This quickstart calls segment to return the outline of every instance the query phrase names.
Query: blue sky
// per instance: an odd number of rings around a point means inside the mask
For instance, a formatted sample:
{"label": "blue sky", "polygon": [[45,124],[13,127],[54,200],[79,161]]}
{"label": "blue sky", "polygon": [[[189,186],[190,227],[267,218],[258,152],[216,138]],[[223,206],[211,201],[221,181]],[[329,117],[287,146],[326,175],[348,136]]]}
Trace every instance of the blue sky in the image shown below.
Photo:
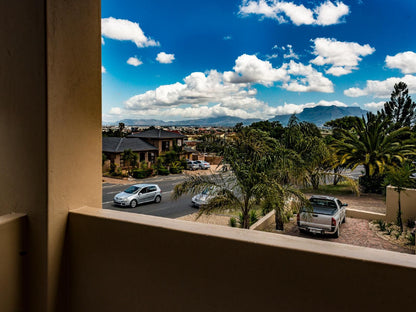
{"label": "blue sky", "polygon": [[389,1],[379,0],[323,1],[213,0],[207,1],[185,0],[102,0],[102,87],[103,121],[111,122],[126,118],[141,119],[180,120],[224,116],[268,119],[280,114],[300,113],[305,107],[322,105],[357,106],[369,110],[377,110],[389,97],[395,82],[405,81],[414,100],[416,91],[416,0]]}

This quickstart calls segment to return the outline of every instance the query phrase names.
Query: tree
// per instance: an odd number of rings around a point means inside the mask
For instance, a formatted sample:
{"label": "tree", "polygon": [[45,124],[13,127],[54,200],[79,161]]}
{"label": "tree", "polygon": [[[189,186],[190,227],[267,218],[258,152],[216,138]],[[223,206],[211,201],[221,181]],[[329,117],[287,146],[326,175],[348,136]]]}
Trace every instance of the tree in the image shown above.
{"label": "tree", "polygon": [[416,116],[416,103],[412,101],[411,97],[408,94],[408,89],[406,83],[400,82],[394,85],[394,90],[391,94],[390,101],[386,102],[382,111],[383,116],[390,119],[393,125],[393,129],[398,129],[404,127],[410,127]]}
{"label": "tree", "polygon": [[[173,197],[177,198],[182,195],[187,193],[194,194],[198,193],[208,188],[213,197],[206,206],[200,208],[199,215],[218,210],[229,209],[231,206],[240,211],[242,218],[242,227],[247,229],[250,225],[250,213],[259,199],[269,200],[271,209],[277,209],[277,216],[281,217],[282,203],[286,202],[286,195],[289,191],[276,193],[275,189],[286,189],[279,184],[281,182],[278,169],[279,165],[288,151],[281,147],[277,141],[269,136],[264,132],[259,130],[247,128],[243,128],[236,135],[235,139],[224,147],[224,162],[227,163],[231,170],[217,175],[191,176],[184,182],[175,186]],[[268,194],[272,193],[282,197],[272,199]],[[276,223],[280,225],[280,220]]]}
{"label": "tree", "polygon": [[[395,130],[391,130],[390,120],[385,118],[380,114],[367,113],[366,118],[364,116],[354,121],[352,131],[340,129],[340,138],[333,140],[332,145],[336,151],[340,158],[340,165],[344,165],[349,168],[354,169],[359,165],[363,165],[365,169],[364,183],[370,183],[367,190],[374,191],[377,187],[380,188],[385,169],[390,165],[397,165],[403,163],[407,157],[416,155],[416,140],[410,136],[410,129],[405,127]],[[401,140],[404,137],[409,137],[409,139]]]}
{"label": "tree", "polygon": [[137,165],[137,161],[138,157],[137,153],[135,153],[130,149],[126,149],[128,150],[124,150],[122,157],[122,158],[124,162],[125,166],[132,167],[136,167]]}
{"label": "tree", "polygon": [[125,127],[125,124],[122,122],[120,122],[118,128],[120,138],[121,137],[123,137],[123,131]]}
{"label": "tree", "polygon": [[402,216],[401,205],[401,192],[406,188],[415,187],[415,181],[411,179],[411,174],[415,172],[415,169],[411,162],[405,162],[402,166],[394,167],[389,168],[384,183],[386,185],[390,185],[394,186],[394,190],[398,193],[398,208],[396,224],[400,227],[401,233],[403,230],[403,224],[401,216]]}

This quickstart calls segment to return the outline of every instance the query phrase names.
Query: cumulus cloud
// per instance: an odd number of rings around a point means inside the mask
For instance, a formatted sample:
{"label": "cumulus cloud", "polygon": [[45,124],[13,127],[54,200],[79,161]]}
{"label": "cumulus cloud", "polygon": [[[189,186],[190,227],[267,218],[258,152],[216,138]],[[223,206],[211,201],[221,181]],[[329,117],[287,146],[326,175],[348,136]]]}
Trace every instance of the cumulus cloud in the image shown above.
{"label": "cumulus cloud", "polygon": [[234,70],[233,72],[229,71],[224,73],[224,80],[228,82],[235,83],[257,83],[262,84],[266,86],[271,86],[274,82],[281,81],[287,81],[289,78],[286,71],[282,68],[273,68],[272,64],[268,61],[264,61],[259,59],[254,55],[250,55],[244,54],[239,56],[235,62]]}
{"label": "cumulus cloud", "polygon": [[103,37],[101,37],[101,41],[102,45],[105,45],[105,42]]}
{"label": "cumulus cloud", "polygon": [[298,92],[319,92],[330,93],[334,92],[333,83],[310,65],[305,65],[301,63],[297,63],[292,60],[288,64],[284,64],[283,68],[292,76],[296,76],[289,81],[283,84],[283,88],[289,91]]}
{"label": "cumulus cloud", "polygon": [[389,68],[395,68],[400,69],[403,74],[407,74],[416,73],[416,53],[415,53],[411,51],[406,51],[408,52],[399,53],[394,56],[387,56],[385,60],[386,66]]}
{"label": "cumulus cloud", "polygon": [[[161,117],[175,119],[223,116],[223,115],[236,116],[243,118],[259,118],[264,119],[273,117],[277,114],[283,112],[281,107],[271,107],[266,103],[256,98],[257,90],[252,85],[259,84],[271,87],[275,85],[290,91],[303,92],[315,91],[320,92],[333,92],[333,83],[309,65],[305,65],[292,61],[284,64],[279,68],[274,68],[270,62],[261,60],[256,56],[244,54],[237,58],[232,71],[227,71],[223,73],[213,70],[206,72],[194,72],[184,78],[182,82],[159,86],[158,88],[134,96],[125,101],[123,109],[115,108],[109,112],[114,115],[133,116],[151,118],[159,118]],[[314,107],[310,105],[325,105],[325,100],[319,103],[313,103],[305,104],[304,107]],[[341,105],[339,101],[327,105]],[[297,110],[302,109],[297,106]]]}
{"label": "cumulus cloud", "polygon": [[106,73],[106,70],[104,66],[102,66],[102,73]]}
{"label": "cumulus cloud", "polygon": [[116,40],[125,41],[132,41],[139,48],[151,46],[159,46],[159,43],[152,39],[145,36],[144,32],[143,32],[138,23],[132,22],[128,20],[122,19],[118,19],[111,17],[107,18],[101,18],[101,28],[102,36],[112,39]]}
{"label": "cumulus cloud", "polygon": [[230,35],[226,35],[228,36],[224,36],[223,39],[224,40],[231,40],[232,38],[232,36]]}
{"label": "cumulus cloud", "polygon": [[351,73],[352,70],[358,69],[358,64],[362,59],[362,57],[371,54],[376,50],[367,44],[363,45],[353,42],[342,42],[335,39],[327,38],[317,38],[311,41],[314,43],[314,50],[312,53],[317,57],[309,62],[319,66],[328,65],[333,65],[325,72],[335,76],[339,76]]}
{"label": "cumulus cloud", "polygon": [[159,63],[166,64],[173,63],[171,62],[175,59],[174,54],[168,54],[164,52],[159,52],[156,58],[156,59]]}
{"label": "cumulus cloud", "polygon": [[364,107],[368,110],[375,112],[380,110],[384,107],[384,103],[386,102],[372,102],[364,104]]}
{"label": "cumulus cloud", "polygon": [[340,22],[342,17],[349,14],[349,7],[341,2],[332,3],[331,1],[326,1],[328,2],[323,3],[314,10],[317,16],[316,20],[316,24],[324,26],[336,24]]}
{"label": "cumulus cloud", "polygon": [[131,57],[127,60],[127,64],[131,65],[136,67],[144,63],[136,57]]}
{"label": "cumulus cloud", "polygon": [[297,5],[291,2],[276,0],[244,0],[240,6],[239,11],[240,15],[245,16],[251,14],[259,15],[263,18],[269,18],[277,20],[280,23],[284,23],[288,22],[287,18],[295,25],[317,25],[326,26],[341,23],[343,17],[349,14],[349,7],[342,2],[337,1],[335,4],[330,1],[324,2],[312,9],[307,8],[303,5]]}
{"label": "cumulus cloud", "polygon": [[365,88],[361,89],[355,87],[344,90],[344,94],[347,96],[352,97],[366,96],[369,95],[378,98],[389,98],[394,88],[394,84],[395,84],[401,81],[405,82],[408,86],[409,94],[416,94],[416,76],[410,75],[406,75],[402,78],[392,77],[382,81],[376,80],[368,80]]}

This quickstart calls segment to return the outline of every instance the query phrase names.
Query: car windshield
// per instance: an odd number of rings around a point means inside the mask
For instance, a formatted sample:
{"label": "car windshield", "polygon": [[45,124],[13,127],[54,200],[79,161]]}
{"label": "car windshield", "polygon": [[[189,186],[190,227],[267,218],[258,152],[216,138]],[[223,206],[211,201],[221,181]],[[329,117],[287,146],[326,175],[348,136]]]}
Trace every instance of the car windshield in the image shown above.
{"label": "car windshield", "polygon": [[125,190],[123,191],[126,193],[127,193],[131,194],[136,192],[139,188],[140,187],[135,186],[131,186]]}

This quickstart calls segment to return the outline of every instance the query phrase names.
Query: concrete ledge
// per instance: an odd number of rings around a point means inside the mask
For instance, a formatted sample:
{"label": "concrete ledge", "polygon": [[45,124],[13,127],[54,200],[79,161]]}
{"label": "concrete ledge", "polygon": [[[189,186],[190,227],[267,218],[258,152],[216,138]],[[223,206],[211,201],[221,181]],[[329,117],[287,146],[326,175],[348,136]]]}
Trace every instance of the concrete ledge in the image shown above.
{"label": "concrete ledge", "polygon": [[250,230],[254,230],[261,231],[267,228],[272,224],[274,223],[275,219],[275,210],[273,210],[264,216],[249,228]]}
{"label": "concrete ledge", "polygon": [[347,208],[346,211],[346,216],[352,218],[362,219],[370,221],[373,220],[381,220],[385,221],[386,219],[386,215],[381,213],[371,212],[353,209]]}

